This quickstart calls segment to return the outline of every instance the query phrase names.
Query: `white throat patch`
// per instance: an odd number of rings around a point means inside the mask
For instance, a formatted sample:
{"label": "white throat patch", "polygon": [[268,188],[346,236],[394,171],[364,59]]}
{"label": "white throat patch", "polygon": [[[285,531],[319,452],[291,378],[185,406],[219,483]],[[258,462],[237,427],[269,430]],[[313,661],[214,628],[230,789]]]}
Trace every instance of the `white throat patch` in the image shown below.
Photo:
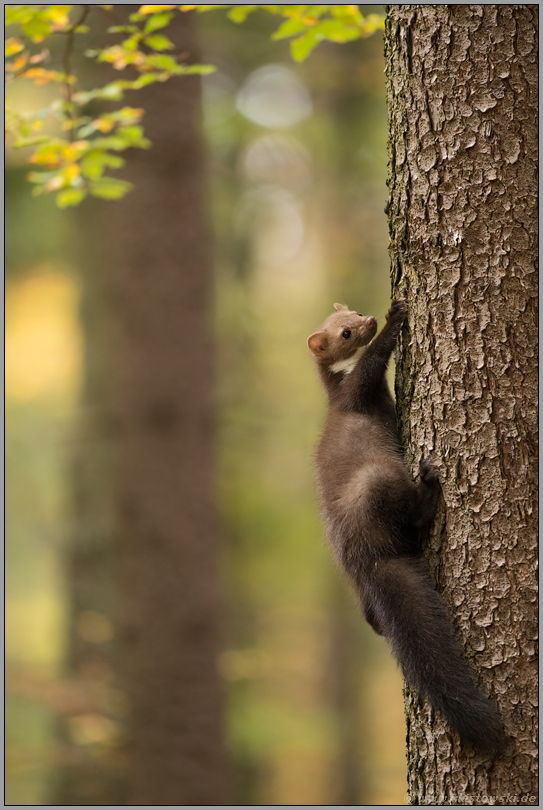
{"label": "white throat patch", "polygon": [[357,364],[359,359],[363,352],[365,347],[361,347],[348,359],[339,361],[333,364],[329,367],[330,371],[334,373],[338,373],[343,372],[347,374],[351,373]]}

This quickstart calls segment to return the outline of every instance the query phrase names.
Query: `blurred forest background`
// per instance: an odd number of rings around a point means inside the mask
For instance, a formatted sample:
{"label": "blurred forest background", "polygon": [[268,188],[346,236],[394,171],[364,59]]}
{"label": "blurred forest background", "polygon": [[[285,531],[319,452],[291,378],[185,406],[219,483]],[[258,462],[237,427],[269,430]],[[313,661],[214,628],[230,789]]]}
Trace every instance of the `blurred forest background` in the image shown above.
{"label": "blurred forest background", "polygon": [[[269,41],[276,22],[258,13],[238,27],[216,11],[197,19],[204,60],[219,69],[203,79],[210,210],[214,236],[217,368],[216,415],[217,496],[221,517],[223,596],[225,607],[224,648],[219,665],[227,688],[227,733],[236,786],[235,803],[272,805],[401,804],[405,793],[404,719],[400,676],[385,644],[364,622],[325,545],[318,516],[312,457],[326,405],[305,341],[338,300],[383,322],[389,299],[386,203],[386,113],[381,34],[347,45],[322,44],[302,66],[293,64],[286,43]],[[111,250],[102,235],[100,220],[117,203],[88,200],[77,210],[58,211],[52,197],[32,198],[23,154],[8,151],[6,173],[6,470],[7,474],[6,621],[6,805],[54,805],[61,773],[71,763],[94,763],[121,772],[125,703],[107,663],[115,653],[115,631],[108,610],[79,610],[72,597],[73,548],[90,533],[107,546],[112,534],[111,472],[113,450],[106,430],[93,432],[94,412],[107,397],[109,333],[102,286]],[[17,102],[24,105],[37,90],[21,83]],[[69,659],[78,643],[87,651],[74,669]],[[109,582],[107,553],[95,564],[103,566],[102,583]],[[384,6],[361,6],[363,13],[383,12]],[[93,504],[81,503],[92,485]]]}

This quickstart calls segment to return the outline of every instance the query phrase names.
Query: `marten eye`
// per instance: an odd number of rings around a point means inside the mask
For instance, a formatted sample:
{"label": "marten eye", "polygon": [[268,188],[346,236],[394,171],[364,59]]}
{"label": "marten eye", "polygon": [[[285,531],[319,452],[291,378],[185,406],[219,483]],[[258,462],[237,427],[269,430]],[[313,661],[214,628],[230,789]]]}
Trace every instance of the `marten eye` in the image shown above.
{"label": "marten eye", "polygon": [[342,337],[345,339],[349,339],[351,335],[351,330],[345,329],[342,333]]}
{"label": "marten eye", "polygon": [[357,313],[358,316],[363,317],[361,313]]}

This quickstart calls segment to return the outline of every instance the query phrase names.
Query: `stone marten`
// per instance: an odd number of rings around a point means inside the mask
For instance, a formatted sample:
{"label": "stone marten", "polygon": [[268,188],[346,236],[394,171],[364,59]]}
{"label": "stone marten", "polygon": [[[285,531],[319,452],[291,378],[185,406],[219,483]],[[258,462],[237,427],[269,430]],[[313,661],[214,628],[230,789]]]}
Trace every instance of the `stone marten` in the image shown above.
{"label": "stone marten", "polygon": [[503,731],[497,708],[476,690],[440,596],[434,588],[420,546],[420,531],[434,519],[440,488],[437,472],[429,458],[421,461],[418,480],[413,482],[402,457],[397,430],[395,405],[386,380],[386,368],[408,310],[404,299],[398,297],[391,305],[384,327],[376,337],[377,321],[373,316],[363,316],[341,304],[307,340],[329,399],[327,418],[316,456],[320,499],[327,535],[337,558],[352,580],[365,617],[374,630],[389,641],[407,682],[439,712],[458,733],[461,739],[485,754],[495,752],[502,747]]}

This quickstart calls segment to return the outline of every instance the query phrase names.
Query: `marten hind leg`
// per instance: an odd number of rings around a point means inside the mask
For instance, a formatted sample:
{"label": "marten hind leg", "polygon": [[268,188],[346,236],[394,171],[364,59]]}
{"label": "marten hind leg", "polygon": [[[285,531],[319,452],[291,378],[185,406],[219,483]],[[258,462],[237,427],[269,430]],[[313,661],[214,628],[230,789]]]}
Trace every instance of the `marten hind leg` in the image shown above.
{"label": "marten hind leg", "polygon": [[441,488],[437,471],[435,467],[429,458],[424,458],[421,462],[419,469],[419,478],[415,485],[417,497],[417,506],[413,523],[416,529],[420,530],[432,522],[435,516],[439,496]]}
{"label": "marten hind leg", "polygon": [[384,635],[378,622],[374,611],[370,604],[363,604],[362,607],[364,616],[366,620],[370,625],[375,632],[379,635]]}

